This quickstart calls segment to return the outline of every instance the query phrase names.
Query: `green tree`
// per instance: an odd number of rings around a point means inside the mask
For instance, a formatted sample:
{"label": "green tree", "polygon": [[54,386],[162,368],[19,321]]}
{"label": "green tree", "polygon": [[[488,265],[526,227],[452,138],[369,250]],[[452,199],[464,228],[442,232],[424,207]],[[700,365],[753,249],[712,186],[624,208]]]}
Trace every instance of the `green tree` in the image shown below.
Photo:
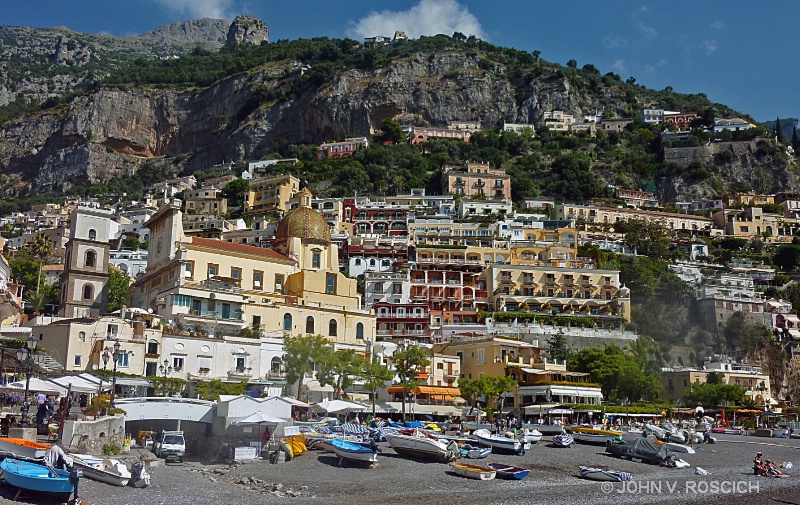
{"label": "green tree", "polygon": [[785,143],[786,141],[785,135],[783,134],[780,119],[776,118],[775,126],[774,128],[774,132],[776,136],[777,141],[780,143]]}
{"label": "green tree", "polygon": [[670,249],[671,233],[666,227],[658,223],[639,218],[633,218],[615,223],[614,228],[616,232],[624,234],[624,240],[625,244],[634,249],[636,253],[651,257],[662,259],[667,259],[670,255]]}
{"label": "green tree", "polygon": [[39,291],[33,291],[29,293],[24,298],[25,302],[30,304],[35,316],[41,314],[45,306],[48,302],[46,293],[41,290]]}
{"label": "green tree", "polygon": [[[492,376],[482,375],[473,379],[463,377],[458,380],[458,384],[461,395],[471,406],[470,415],[475,408],[477,401],[482,397],[486,398],[487,404],[499,398],[504,393],[512,390],[516,386],[516,382],[512,376]],[[498,403],[497,408],[503,408]]]}
{"label": "green tree", "polygon": [[246,382],[224,382],[218,379],[208,381],[202,380],[197,382],[195,386],[195,390],[199,398],[214,401],[218,401],[221,395],[244,395],[246,390]]}
{"label": "green tree", "polygon": [[244,193],[249,190],[249,183],[246,179],[237,178],[223,187],[220,193],[227,201],[228,207],[242,207],[244,204]]}
{"label": "green tree", "polygon": [[633,402],[643,400],[651,400],[656,397],[660,388],[658,377],[654,374],[648,374],[642,369],[634,356],[627,354],[617,346],[611,345],[604,348],[587,348],[578,352],[569,367],[574,371],[589,373],[592,381],[599,384],[605,397],[614,402],[619,398],[626,398]]}
{"label": "green tree", "polygon": [[548,340],[550,357],[554,360],[561,362],[570,360],[574,356],[574,351],[567,341],[565,335],[562,333],[557,333]]}
{"label": "green tree", "polygon": [[414,345],[399,345],[392,355],[392,362],[394,366],[394,370],[401,383],[403,389],[402,406],[402,420],[406,421],[406,395],[417,387],[418,383],[415,379],[421,368],[430,365],[430,359],[428,351],[424,348]]}
{"label": "green tree", "polygon": [[130,280],[129,276],[115,268],[109,267],[108,271],[109,275],[108,290],[108,305],[107,309],[109,312],[113,312],[119,309],[123,306],[127,305],[127,301],[128,289],[130,285]]}
{"label": "green tree", "polygon": [[364,361],[358,376],[362,379],[364,389],[371,393],[372,401],[372,414],[374,419],[376,412],[375,402],[376,403],[377,390],[385,386],[387,382],[392,380],[394,374],[390,368],[382,364],[378,358],[375,358],[370,361]]}
{"label": "green tree", "polygon": [[42,271],[42,267],[45,260],[49,259],[53,251],[53,243],[47,235],[43,232],[39,232],[34,237],[28,248],[31,255],[34,259],[39,261],[39,273],[37,279],[37,285],[36,290],[38,291],[41,283]]}
{"label": "green tree", "polygon": [[773,258],[773,263],[781,267],[785,271],[791,271],[796,269],[800,264],[800,245],[794,244],[784,244],[779,246]]}
{"label": "green tree", "polygon": [[323,353],[321,357],[317,362],[317,369],[316,378],[322,386],[328,385],[333,386],[335,399],[340,399],[341,393],[352,385],[361,368],[361,363],[362,359],[358,357],[353,349],[346,349],[327,353]]}
{"label": "green tree", "polygon": [[303,393],[302,387],[305,375],[314,373],[314,361],[324,359],[325,355],[330,352],[329,342],[322,335],[298,335],[284,337],[284,351],[283,364],[288,383],[298,383],[298,400]]}
{"label": "green tree", "polygon": [[41,285],[41,265],[39,260],[33,258],[27,249],[22,249],[9,260],[9,265],[11,269],[13,277],[18,281],[22,283],[27,292],[40,291],[36,287]]}
{"label": "green tree", "polygon": [[573,59],[572,59],[567,62],[566,66],[570,68],[576,68],[577,66],[577,61]]}
{"label": "green tree", "polygon": [[692,404],[706,406],[718,406],[722,407],[735,405],[739,405],[743,402],[745,391],[742,386],[735,384],[692,383],[690,389],[683,395],[687,405]]}
{"label": "green tree", "polygon": [[797,132],[797,124],[793,125],[792,136],[791,144],[795,154],[795,156],[800,156],[800,137]]}
{"label": "green tree", "polygon": [[397,122],[390,118],[386,118],[382,120],[381,127],[382,134],[380,138],[383,141],[390,141],[394,144],[399,144],[405,141],[405,136],[401,125]]}

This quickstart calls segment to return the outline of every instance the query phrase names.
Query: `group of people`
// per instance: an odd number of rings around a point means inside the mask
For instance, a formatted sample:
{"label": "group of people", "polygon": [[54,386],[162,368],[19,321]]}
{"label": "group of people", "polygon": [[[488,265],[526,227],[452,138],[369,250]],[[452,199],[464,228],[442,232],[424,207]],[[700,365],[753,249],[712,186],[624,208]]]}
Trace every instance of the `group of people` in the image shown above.
{"label": "group of people", "polygon": [[773,462],[767,459],[763,459],[763,455],[762,452],[758,452],[754,460],[753,470],[755,475],[767,477],[773,477],[784,478],[789,476],[780,470],[780,468]]}

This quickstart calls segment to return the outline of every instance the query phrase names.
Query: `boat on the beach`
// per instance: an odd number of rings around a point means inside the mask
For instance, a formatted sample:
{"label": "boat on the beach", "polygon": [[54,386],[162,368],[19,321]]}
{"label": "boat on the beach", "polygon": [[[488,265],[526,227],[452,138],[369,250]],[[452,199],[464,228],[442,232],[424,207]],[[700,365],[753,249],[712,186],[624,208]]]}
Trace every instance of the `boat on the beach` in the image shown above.
{"label": "boat on the beach", "polygon": [[711,433],[724,434],[732,435],[734,434],[739,435],[743,434],[743,430],[739,428],[719,427],[715,427],[711,429]]}
{"label": "boat on the beach", "polygon": [[575,440],[579,442],[591,444],[605,445],[607,442],[615,439],[621,437],[622,432],[611,430],[606,430],[587,427],[574,427],[570,430]]}
{"label": "boat on the beach", "polygon": [[9,453],[26,458],[35,459],[39,459],[43,458],[51,446],[47,444],[43,444],[25,439],[2,437],[0,440],[0,451]]}
{"label": "boat on the beach", "polygon": [[574,443],[574,439],[572,435],[564,432],[557,435],[553,436],[552,443],[555,447],[566,448],[570,447]]}
{"label": "boat on the beach", "polygon": [[674,452],[679,453],[692,454],[696,453],[694,449],[688,445],[671,442],[665,442],[657,441],[654,443],[663,445]]}
{"label": "boat on the beach", "polygon": [[71,481],[69,472],[42,465],[6,457],[0,464],[0,471],[6,483],[11,486],[23,491],[49,497],[64,502],[68,500],[70,496],[74,491],[74,487]]}
{"label": "boat on the beach", "polygon": [[451,470],[456,474],[468,478],[478,480],[491,480],[495,478],[496,474],[496,470],[488,467],[477,465],[458,462],[450,462]]}
{"label": "boat on the beach", "polygon": [[488,430],[479,429],[473,432],[472,437],[484,445],[491,447],[493,453],[517,454],[521,454],[530,448],[530,443],[523,440],[508,438],[503,436],[491,434]]}
{"label": "boat on the beach", "polygon": [[482,459],[488,457],[492,452],[492,448],[476,443],[468,443],[461,446],[460,449],[462,456],[471,459]]}
{"label": "boat on the beach", "polygon": [[536,444],[540,442],[542,438],[543,434],[537,429],[533,428],[534,429],[525,429],[523,433],[523,439],[527,442],[532,444]]}
{"label": "boat on the beach", "polygon": [[72,454],[68,455],[73,459],[73,465],[81,469],[85,477],[111,485],[118,486],[127,486],[132,476],[131,473],[126,465],[117,460],[92,456],[83,454]]}
{"label": "boat on the beach", "polygon": [[331,442],[334,452],[340,459],[340,465],[342,459],[360,465],[373,465],[377,460],[377,446],[373,447],[353,442],[343,440],[339,438],[334,438]]}
{"label": "boat on the beach", "polygon": [[427,435],[417,431],[414,435],[394,434],[386,434],[387,443],[399,454],[407,456],[443,462],[453,461],[461,456],[458,445],[455,441],[437,440],[429,438]]}
{"label": "boat on the beach", "polygon": [[613,482],[630,481],[633,477],[631,473],[606,469],[602,469],[585,466],[579,466],[579,473],[582,478],[598,481],[608,481]]}
{"label": "boat on the beach", "polygon": [[528,476],[530,472],[530,470],[526,468],[514,466],[496,462],[488,462],[487,466],[496,471],[496,477],[500,479],[513,480],[521,480]]}
{"label": "boat on the beach", "polygon": [[657,444],[652,441],[645,438],[637,438],[633,443],[607,443],[605,452],[615,456],[637,462],[642,462],[676,468],[682,468],[690,465],[678,457],[676,453],[667,447],[666,444]]}
{"label": "boat on the beach", "polygon": [[528,423],[524,423],[522,426],[523,429],[532,429],[537,430],[543,435],[557,435],[563,432],[564,426],[559,424],[550,424]]}

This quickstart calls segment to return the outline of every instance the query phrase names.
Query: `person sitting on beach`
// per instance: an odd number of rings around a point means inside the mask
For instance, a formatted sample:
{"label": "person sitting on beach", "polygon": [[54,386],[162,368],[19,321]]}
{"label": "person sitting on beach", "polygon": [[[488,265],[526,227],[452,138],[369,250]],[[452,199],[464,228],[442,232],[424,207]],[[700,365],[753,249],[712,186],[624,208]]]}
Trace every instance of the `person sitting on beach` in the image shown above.
{"label": "person sitting on beach", "polygon": [[767,475],[772,477],[785,478],[790,476],[781,471],[775,463],[769,460],[765,460],[764,465],[766,467]]}
{"label": "person sitting on beach", "polygon": [[759,470],[761,469],[763,465],[763,461],[762,452],[758,452],[753,461],[754,464],[753,467],[754,474],[758,475],[759,474]]}

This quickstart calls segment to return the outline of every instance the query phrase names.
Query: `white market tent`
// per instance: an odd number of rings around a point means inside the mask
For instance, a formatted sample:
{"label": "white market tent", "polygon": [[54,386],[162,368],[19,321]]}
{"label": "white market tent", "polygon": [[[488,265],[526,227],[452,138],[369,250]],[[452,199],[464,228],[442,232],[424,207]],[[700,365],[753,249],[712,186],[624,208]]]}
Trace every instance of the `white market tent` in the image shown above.
{"label": "white market tent", "polygon": [[352,411],[362,411],[367,409],[367,406],[341,400],[326,400],[313,405],[314,410],[322,411],[328,413],[344,413]]}
{"label": "white market tent", "polygon": [[289,421],[261,412],[255,412],[255,413],[243,418],[237,420],[232,423],[233,425],[244,426],[251,425],[272,424],[285,423]]}
{"label": "white market tent", "polygon": [[[65,395],[67,389],[64,387],[54,383],[33,377],[31,377],[29,384],[29,391],[39,393],[37,392],[56,394],[61,395]],[[24,392],[26,388],[26,380],[21,380],[9,384],[4,387],[8,389]]]}
{"label": "white market tent", "polygon": [[79,376],[64,376],[61,377],[50,379],[50,381],[66,389],[71,385],[71,392],[78,393],[97,393],[99,385],[89,381]]}

